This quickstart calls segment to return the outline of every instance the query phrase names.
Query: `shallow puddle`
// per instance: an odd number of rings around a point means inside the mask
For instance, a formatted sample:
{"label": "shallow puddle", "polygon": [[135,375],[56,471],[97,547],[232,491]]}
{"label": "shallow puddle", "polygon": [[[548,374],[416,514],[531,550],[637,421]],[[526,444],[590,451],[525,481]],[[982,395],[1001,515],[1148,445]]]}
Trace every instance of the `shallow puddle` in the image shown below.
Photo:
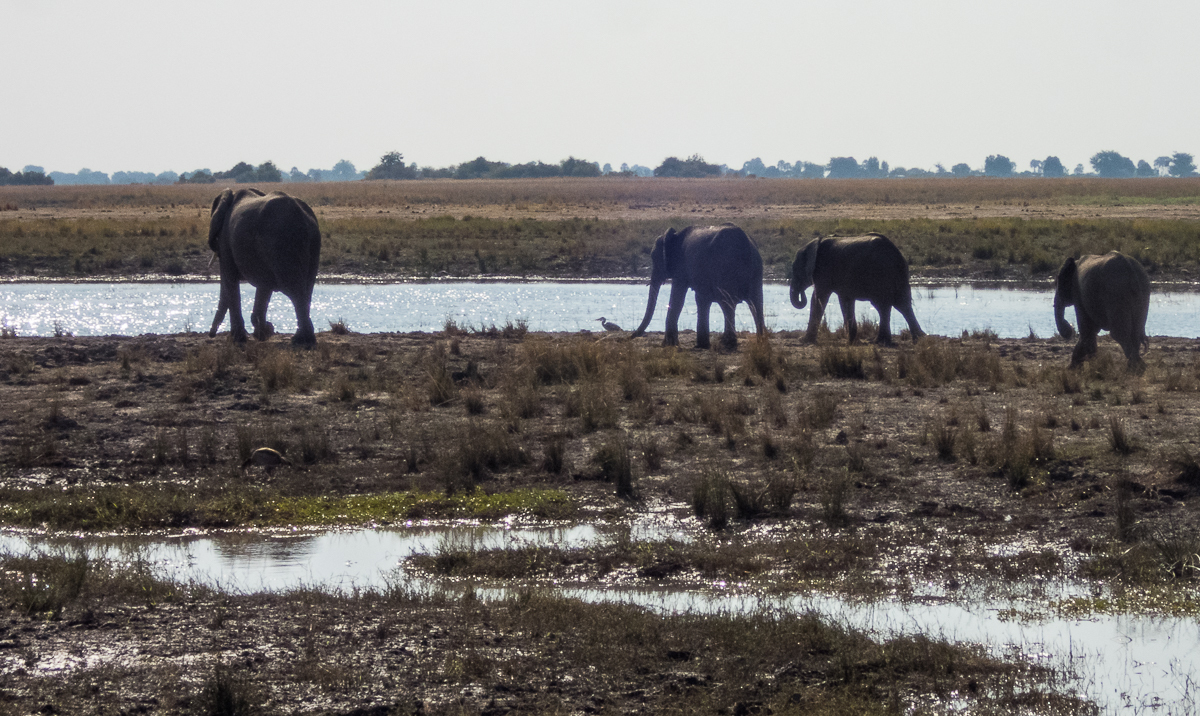
{"label": "shallow puddle", "polygon": [[[525,321],[532,331],[574,332],[583,329],[601,331],[597,318],[602,316],[628,330],[635,329],[643,314],[649,289],[644,282],[445,282],[381,284],[317,284],[311,312],[318,331],[339,320],[357,333],[441,331],[449,319],[464,328],[483,328]],[[77,336],[161,334],[208,330],[216,309],[217,283],[16,283],[0,285],[1,320],[21,336],[51,336],[65,331]],[[963,332],[988,329],[1005,338],[1055,335],[1051,291],[963,287],[913,288],[914,311],[924,330],[935,335],[958,336]],[[1200,337],[1200,293],[1191,292],[1153,293],[1146,331],[1152,336]],[[771,330],[802,330],[807,327],[808,311],[791,307],[786,284],[769,284],[764,287],[765,321]],[[288,299],[276,294],[268,315],[280,333],[294,333],[295,317]],[[651,331],[663,331],[670,291],[661,291]],[[695,303],[689,296],[680,319],[681,329],[695,328]],[[825,313],[830,327],[835,330],[843,323],[835,300]],[[753,325],[747,307],[742,303],[735,317],[742,331]],[[243,284],[243,314],[248,317],[254,289]],[[711,330],[722,331],[724,323],[720,309],[712,308]],[[860,302],[857,309],[860,318],[878,320],[872,308]],[[907,326],[903,318],[893,311],[892,326],[896,334]]]}
{"label": "shallow puddle", "polygon": [[[1128,615],[1097,615],[1081,618],[1043,616],[1050,602],[1079,595],[1076,586],[1038,587],[1033,598],[1001,600],[960,595],[950,598],[936,587],[913,601],[856,602],[825,594],[771,596],[739,584],[714,583],[703,588],[673,589],[610,587],[598,588],[561,587],[561,594],[590,602],[623,602],[666,613],[817,612],[829,620],[881,636],[916,634],[982,644],[998,655],[1030,659],[1054,667],[1067,667],[1080,678],[1070,687],[1095,700],[1111,713],[1195,713],[1200,700],[1200,619]],[[585,525],[566,527],[531,527],[512,525],[416,525],[399,528],[122,538],[47,537],[13,534],[0,534],[0,551],[19,555],[32,551],[86,550],[90,556],[122,562],[141,559],[158,574],[184,582],[194,581],[232,591],[284,590],[301,586],[343,590],[404,585],[428,590],[439,586],[406,571],[401,564],[410,556],[449,547],[499,548],[538,545],[578,547],[623,537],[620,527]],[[659,514],[635,522],[627,529],[632,540],[687,539],[686,523]],[[506,589],[485,587],[475,590],[481,598],[502,598]]]}

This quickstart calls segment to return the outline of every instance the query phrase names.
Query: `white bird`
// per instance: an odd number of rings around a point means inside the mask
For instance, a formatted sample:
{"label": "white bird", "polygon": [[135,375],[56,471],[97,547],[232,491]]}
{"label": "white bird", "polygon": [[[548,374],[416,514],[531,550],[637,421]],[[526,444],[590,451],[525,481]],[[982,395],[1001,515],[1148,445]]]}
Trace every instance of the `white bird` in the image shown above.
{"label": "white bird", "polygon": [[607,321],[605,317],[600,317],[598,320],[606,331],[618,331],[618,332],[623,330],[620,326],[614,323]]}

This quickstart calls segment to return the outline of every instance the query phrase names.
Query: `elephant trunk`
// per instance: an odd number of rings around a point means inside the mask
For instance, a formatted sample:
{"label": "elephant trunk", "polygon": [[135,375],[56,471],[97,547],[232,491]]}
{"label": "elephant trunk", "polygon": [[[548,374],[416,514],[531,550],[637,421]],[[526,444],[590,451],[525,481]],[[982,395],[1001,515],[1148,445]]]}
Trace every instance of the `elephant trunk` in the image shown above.
{"label": "elephant trunk", "polygon": [[1061,336],[1065,339],[1069,339],[1073,338],[1075,334],[1075,329],[1065,320],[1065,302],[1056,296],[1054,304],[1056,326]]}
{"label": "elephant trunk", "polygon": [[803,290],[799,290],[797,286],[793,283],[790,289],[790,298],[793,306],[798,309],[804,309],[807,304],[806,294]]}
{"label": "elephant trunk", "polygon": [[634,338],[643,335],[653,316],[662,282],[652,282],[650,286],[649,296],[646,311],[640,324],[632,335]]}

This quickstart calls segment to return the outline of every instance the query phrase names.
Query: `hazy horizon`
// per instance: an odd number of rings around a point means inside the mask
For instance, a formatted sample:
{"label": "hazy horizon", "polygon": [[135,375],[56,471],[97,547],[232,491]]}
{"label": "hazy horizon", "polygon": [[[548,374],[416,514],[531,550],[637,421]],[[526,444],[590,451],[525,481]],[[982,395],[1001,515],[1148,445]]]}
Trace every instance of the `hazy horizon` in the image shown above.
{"label": "hazy horizon", "polygon": [[1149,4],[1022,2],[993,6],[939,2],[762,2],[734,6],[700,2],[344,3],[94,3],[0,1],[12,32],[7,50],[19,63],[6,88],[8,110],[0,115],[0,165],[15,171],[29,164],[63,172],[226,170],[241,160],[256,165],[272,160],[281,170],[327,168],[346,158],[365,171],[390,150],[421,166],[445,167],[483,156],[494,161],[555,163],[572,156],[601,164],[657,166],[665,157],[698,155],[737,170],[747,160],[826,163],[832,156],[877,157],[894,167],[981,166],[988,155],[1007,155],[1020,171],[1053,154],[1069,169],[1108,149],[1137,160],[1200,150],[1193,118],[1200,107],[1191,55],[1200,5],[1174,0]]}

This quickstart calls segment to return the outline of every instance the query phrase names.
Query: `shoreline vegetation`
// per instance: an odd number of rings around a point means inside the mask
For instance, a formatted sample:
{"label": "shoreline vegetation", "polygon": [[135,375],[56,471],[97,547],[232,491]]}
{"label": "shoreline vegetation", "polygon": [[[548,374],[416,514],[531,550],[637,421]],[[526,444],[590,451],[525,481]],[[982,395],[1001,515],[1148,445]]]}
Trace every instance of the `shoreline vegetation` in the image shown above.
{"label": "shoreline vegetation", "polygon": [[[645,278],[653,239],[671,226],[735,222],[759,244],[766,280],[785,281],[794,253],[812,237],[877,232],[888,235],[908,258],[914,282],[965,281],[1039,282],[1051,277],[1066,256],[1120,250],[1140,260],[1155,282],[1189,284],[1200,278],[1200,179],[1004,179],[812,180],[722,179],[694,180],[600,178],[536,180],[437,180],[271,185],[307,200],[319,216],[323,238],[321,275],[383,280],[522,278]],[[151,275],[193,280],[215,275],[207,245],[208,214],[214,186],[0,187],[0,234],[0,278],[93,280]]]}

